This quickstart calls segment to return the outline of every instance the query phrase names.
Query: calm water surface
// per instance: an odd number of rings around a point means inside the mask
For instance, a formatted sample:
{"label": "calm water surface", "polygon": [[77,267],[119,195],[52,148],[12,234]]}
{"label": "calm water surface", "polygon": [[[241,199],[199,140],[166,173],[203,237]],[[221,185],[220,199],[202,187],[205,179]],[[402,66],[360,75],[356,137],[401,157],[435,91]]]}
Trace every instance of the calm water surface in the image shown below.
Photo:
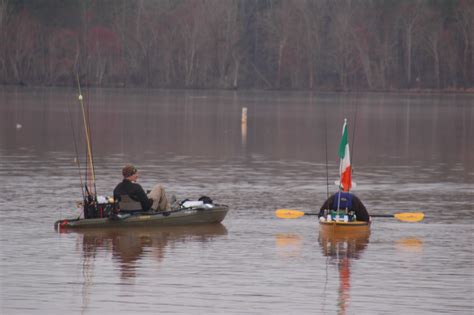
{"label": "calm water surface", "polygon": [[[206,195],[218,202],[230,205],[231,210],[222,224],[179,228],[109,230],[56,233],[52,224],[59,218],[79,216],[80,211],[74,207],[81,196],[74,141],[78,147],[79,161],[83,167],[85,151],[80,109],[74,89],[24,89],[0,87],[0,179],[3,193],[0,199],[0,314],[107,314],[111,313],[230,314],[472,314],[474,310],[473,222],[474,152],[473,145],[474,99],[472,95],[323,94],[272,92],[102,90],[85,90],[85,98],[90,114],[98,193],[108,196],[121,179],[120,170],[124,163],[135,163],[140,170],[142,184],[147,190],[158,181],[181,199]],[[348,239],[321,236],[314,215],[292,220],[276,219],[274,209],[283,207],[315,211],[334,188],[338,168],[337,149],[344,117],[348,119],[355,180],[358,186],[354,191],[374,214],[423,211],[427,218],[421,223],[403,223],[387,218],[375,218],[370,234]],[[248,108],[247,127],[241,127],[242,107]]]}

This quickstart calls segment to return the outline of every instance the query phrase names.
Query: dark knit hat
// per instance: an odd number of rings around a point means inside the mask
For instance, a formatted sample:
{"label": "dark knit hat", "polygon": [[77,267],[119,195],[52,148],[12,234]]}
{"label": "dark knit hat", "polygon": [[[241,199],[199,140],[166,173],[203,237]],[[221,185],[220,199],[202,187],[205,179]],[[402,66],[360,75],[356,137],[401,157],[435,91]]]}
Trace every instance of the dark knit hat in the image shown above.
{"label": "dark knit hat", "polygon": [[130,164],[126,165],[125,165],[122,170],[123,177],[126,178],[131,176],[138,172],[137,171],[137,170],[133,165]]}

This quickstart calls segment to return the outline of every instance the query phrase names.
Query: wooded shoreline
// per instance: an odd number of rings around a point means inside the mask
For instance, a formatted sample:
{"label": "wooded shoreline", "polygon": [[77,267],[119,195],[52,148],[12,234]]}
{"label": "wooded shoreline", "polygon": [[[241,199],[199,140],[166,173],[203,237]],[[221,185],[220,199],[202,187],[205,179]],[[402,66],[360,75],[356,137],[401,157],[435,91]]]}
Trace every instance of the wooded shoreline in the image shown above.
{"label": "wooded shoreline", "polygon": [[72,0],[68,1],[50,0],[35,1],[1,0],[0,5],[0,64],[0,84],[34,86],[76,86],[78,76],[83,86],[148,88],[203,89],[346,91],[472,93],[474,86],[474,2],[463,0],[417,0],[411,1],[325,0],[315,1],[293,0],[180,0],[146,1],[140,0],[112,1]]}

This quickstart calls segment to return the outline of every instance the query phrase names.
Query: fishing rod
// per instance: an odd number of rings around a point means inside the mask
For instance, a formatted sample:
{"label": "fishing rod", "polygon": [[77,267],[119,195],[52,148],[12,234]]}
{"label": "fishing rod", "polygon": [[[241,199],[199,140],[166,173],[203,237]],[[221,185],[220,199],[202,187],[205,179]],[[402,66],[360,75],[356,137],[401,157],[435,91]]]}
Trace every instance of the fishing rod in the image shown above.
{"label": "fishing rod", "polygon": [[[90,140],[89,138],[91,150],[90,151],[90,158],[92,162],[94,159],[94,154],[92,149],[93,145],[93,141],[92,132],[90,126],[90,104],[91,102],[89,101],[90,97],[90,93],[86,93],[88,99],[86,107],[87,121],[87,125],[89,130],[89,134]],[[92,182],[94,192],[94,196],[96,196],[97,192],[96,184],[95,171],[95,163],[91,163],[91,169],[93,177]],[[86,84],[87,88],[90,84]],[[96,201],[98,200],[95,197]]]}
{"label": "fishing rod", "polygon": [[329,197],[329,180],[328,161],[328,148],[327,137],[328,139],[327,132],[327,119],[326,106],[324,106],[324,127],[325,133],[324,131],[325,141],[325,150],[326,178],[327,197],[325,198],[328,199]]}
{"label": "fishing rod", "polygon": [[84,127],[86,141],[87,149],[87,162],[90,166],[91,178],[94,190],[94,192],[90,192],[87,188],[87,182],[85,186],[89,197],[96,199],[95,174],[93,159],[92,154],[92,150],[90,134],[90,129],[88,117],[87,118],[84,106],[82,94],[79,77],[79,73],[76,74],[79,94],[78,99],[80,103],[81,107]]}
{"label": "fishing rod", "polygon": [[350,155],[350,160],[351,174],[353,170],[352,164],[352,162],[354,155],[355,139],[356,129],[357,120],[358,106],[358,99],[356,96],[355,109],[354,120],[354,124],[353,133],[351,150]]}

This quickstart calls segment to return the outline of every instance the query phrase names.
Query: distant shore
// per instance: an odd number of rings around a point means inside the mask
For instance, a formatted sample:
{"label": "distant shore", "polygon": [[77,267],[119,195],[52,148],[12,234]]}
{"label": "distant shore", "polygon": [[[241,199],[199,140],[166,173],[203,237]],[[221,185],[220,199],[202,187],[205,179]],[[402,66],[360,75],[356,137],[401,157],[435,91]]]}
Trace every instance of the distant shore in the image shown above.
{"label": "distant shore", "polygon": [[[213,90],[232,91],[230,90],[239,91],[273,91],[296,92],[335,93],[392,93],[415,94],[430,94],[434,93],[455,94],[474,94],[474,87],[464,88],[445,88],[441,89],[425,88],[405,88],[407,89],[399,88],[400,89],[394,88],[384,90],[380,89],[368,90],[370,89],[349,89],[345,90],[336,88],[330,88],[326,87],[322,88],[317,88],[312,90],[306,89],[282,89],[260,88],[237,88],[199,87],[191,87],[187,88],[181,87],[145,87],[132,85],[128,86],[124,84],[119,84],[115,85],[105,85],[101,86],[93,85],[83,85],[83,87],[96,88],[106,88],[129,89],[163,90]],[[0,84],[0,86],[7,87],[20,87],[43,88],[77,88],[77,85],[37,85],[33,84],[31,85],[22,83],[20,84]]]}

